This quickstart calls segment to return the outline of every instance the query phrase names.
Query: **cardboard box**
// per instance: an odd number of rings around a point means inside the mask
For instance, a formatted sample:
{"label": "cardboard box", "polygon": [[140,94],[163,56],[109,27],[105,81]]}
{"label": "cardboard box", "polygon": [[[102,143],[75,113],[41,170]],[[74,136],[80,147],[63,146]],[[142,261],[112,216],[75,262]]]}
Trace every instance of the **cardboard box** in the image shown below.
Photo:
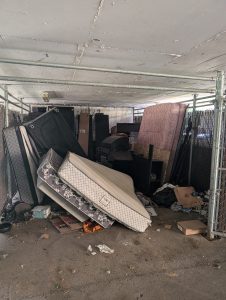
{"label": "cardboard box", "polygon": [[190,220],[186,221],[181,221],[177,222],[177,226],[179,230],[183,232],[186,235],[190,235],[201,234],[206,232],[207,226],[199,220]]}
{"label": "cardboard box", "polygon": [[189,208],[201,206],[203,203],[204,202],[200,198],[192,196],[192,193],[195,192],[194,188],[192,187],[176,187],[174,190],[177,200],[184,208]]}

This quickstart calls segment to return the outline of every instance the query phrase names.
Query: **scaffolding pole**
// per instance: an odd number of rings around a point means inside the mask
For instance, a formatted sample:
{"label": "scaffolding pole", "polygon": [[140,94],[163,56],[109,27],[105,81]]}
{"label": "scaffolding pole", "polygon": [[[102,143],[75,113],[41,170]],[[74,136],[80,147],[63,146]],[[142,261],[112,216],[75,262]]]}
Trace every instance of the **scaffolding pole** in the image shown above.
{"label": "scaffolding pole", "polygon": [[[214,98],[214,100],[216,95],[209,95],[211,96],[206,96],[198,98],[197,96],[196,102],[197,101],[198,101],[206,99]],[[191,100],[186,100],[180,101],[177,103],[183,103],[192,102],[195,100],[193,99],[189,99]]]}
{"label": "scaffolding pole", "polygon": [[114,69],[95,67],[72,65],[65,64],[61,64],[42,62],[38,62],[25,60],[11,59],[0,58],[0,63],[13,64],[30,66],[45,67],[52,68],[67,69],[71,69],[87,71],[92,71],[114,73],[122,74],[139,75],[157,77],[169,78],[186,79],[190,80],[211,81],[215,81],[215,78],[211,77],[195,76],[182,75],[172,74],[165,74],[159,73],[147,72],[128,70]]}
{"label": "scaffolding pole", "polygon": [[[7,187],[8,194],[7,192],[8,197],[10,197],[12,196],[11,185],[11,175],[9,159],[8,154],[5,150],[6,166],[5,172],[7,173],[5,175]],[[9,86],[5,85],[4,90],[4,97],[0,97],[3,98],[5,100],[5,104],[4,121],[4,126],[5,128],[9,126],[9,101],[8,97],[9,97],[8,91],[8,87]]]}
{"label": "scaffolding pole", "polygon": [[9,108],[8,89],[7,85],[5,85],[4,90],[4,97],[0,97],[4,100],[5,100],[5,111],[4,122],[4,126],[7,127],[9,126]]}
{"label": "scaffolding pole", "polygon": [[216,222],[216,217],[217,219],[216,212],[217,203],[219,196],[219,192],[217,188],[218,186],[218,173],[219,165],[220,151],[221,133],[223,113],[224,104],[224,100],[223,96],[224,92],[224,71],[217,71],[216,88],[216,98],[214,112],[214,125],[213,142],[212,153],[211,166],[210,189],[210,199],[209,203],[208,222],[208,239],[214,239],[215,233],[214,233]]}
{"label": "scaffolding pole", "polygon": [[[7,90],[8,96],[12,97],[14,99],[25,106],[27,106],[29,109],[29,105],[24,103],[23,104],[21,99],[19,99],[13,95],[8,91],[8,88]],[[5,93],[6,88],[4,87],[0,87]]]}
{"label": "scaffolding pole", "polygon": [[195,93],[193,99],[193,103],[192,120],[192,124],[191,137],[190,146],[189,161],[188,178],[188,185],[192,184],[191,183],[191,176],[192,166],[193,150],[194,139],[195,127],[195,120],[196,106],[197,96]]}
{"label": "scaffolding pole", "polygon": [[[18,104],[13,102],[10,100],[6,100],[6,98],[2,96],[0,96],[1,99],[4,100],[5,104],[6,102],[8,106],[10,103],[11,105],[21,109],[22,106]],[[23,108],[23,112],[24,111],[30,112],[30,108],[29,111],[27,108]]]}
{"label": "scaffolding pole", "polygon": [[23,121],[23,117],[24,109],[23,111],[24,107],[22,98],[21,97],[21,112],[20,110],[21,114],[21,121]]}
{"label": "scaffolding pole", "polygon": [[21,82],[25,83],[28,82],[32,83],[53,84],[69,86],[86,86],[112,88],[122,88],[140,90],[149,90],[170,91],[181,92],[202,93],[213,93],[216,91],[213,89],[201,89],[183,88],[171,87],[173,88],[168,87],[143,85],[119,84],[110,83],[90,82],[77,81],[59,80],[54,79],[36,78],[25,77],[9,76],[0,76],[0,81],[9,82]]}

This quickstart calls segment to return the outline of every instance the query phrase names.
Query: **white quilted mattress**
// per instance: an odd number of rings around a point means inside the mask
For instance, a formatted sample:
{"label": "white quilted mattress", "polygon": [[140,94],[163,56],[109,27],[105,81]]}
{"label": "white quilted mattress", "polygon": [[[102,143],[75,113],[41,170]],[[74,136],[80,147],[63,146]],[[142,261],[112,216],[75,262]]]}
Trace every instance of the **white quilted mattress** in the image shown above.
{"label": "white quilted mattress", "polygon": [[102,212],[89,203],[64,183],[60,179],[57,175],[57,172],[63,160],[53,149],[50,149],[46,155],[44,156],[40,165],[37,172],[38,174],[37,187],[41,190],[53,200],[76,218],[82,222],[90,218],[105,228],[109,228],[113,224],[114,220],[110,219],[107,215]]}
{"label": "white quilted mattress", "polygon": [[135,196],[132,178],[120,172],[111,169],[79,156],[69,152],[58,171],[58,175],[62,181],[63,181],[97,208],[105,213],[112,218],[132,229],[139,232],[144,232],[147,227],[151,224],[150,216],[139,199]]}

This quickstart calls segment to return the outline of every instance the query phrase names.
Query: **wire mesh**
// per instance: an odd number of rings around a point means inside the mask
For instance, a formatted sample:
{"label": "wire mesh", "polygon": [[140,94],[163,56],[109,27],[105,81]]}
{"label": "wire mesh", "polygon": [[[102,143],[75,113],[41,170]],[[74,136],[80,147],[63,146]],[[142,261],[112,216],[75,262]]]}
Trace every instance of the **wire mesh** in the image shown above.
{"label": "wire mesh", "polygon": [[218,179],[216,195],[216,204],[215,215],[214,230],[220,232],[226,232],[226,139],[225,135],[226,131],[226,113],[224,110],[222,121],[220,151],[220,156],[218,174]]}
{"label": "wire mesh", "polygon": [[173,167],[171,175],[171,180],[174,184],[183,185],[187,185],[189,180],[188,181],[189,165],[189,159],[191,148],[191,142],[192,128],[194,133],[193,144],[192,149],[191,174],[191,185],[195,187],[197,191],[204,191],[209,189],[210,180],[211,158],[213,139],[214,111],[212,110],[200,111],[196,110],[194,117],[194,123],[192,127],[192,116],[193,112],[187,110],[181,132]]}

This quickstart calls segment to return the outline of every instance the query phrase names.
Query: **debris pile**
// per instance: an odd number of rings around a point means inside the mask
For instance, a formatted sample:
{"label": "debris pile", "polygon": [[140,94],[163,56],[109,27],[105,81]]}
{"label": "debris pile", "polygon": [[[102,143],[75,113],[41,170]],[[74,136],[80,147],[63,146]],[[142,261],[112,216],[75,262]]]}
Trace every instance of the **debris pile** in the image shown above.
{"label": "debris pile", "polygon": [[[193,187],[179,187],[167,183],[161,186],[162,182],[167,178],[172,167],[172,157],[176,154],[169,151],[178,139],[179,127],[174,123],[177,134],[169,143],[164,143],[159,135],[157,140],[153,139],[153,128],[147,133],[144,125],[149,124],[149,120],[153,114],[152,109],[148,109],[140,130],[140,125],[135,123],[118,123],[113,133],[109,137],[109,117],[98,112],[94,117],[88,113],[80,113],[77,131],[75,135],[74,116],[69,110],[66,119],[59,109],[54,108],[22,124],[4,129],[3,133],[5,150],[9,162],[11,178],[8,185],[12,185],[9,195],[1,215],[0,232],[10,231],[11,224],[16,221],[35,219],[48,219],[59,233],[64,234],[76,231],[81,231],[88,234],[110,228],[116,221],[130,229],[139,232],[144,232],[151,224],[151,218],[157,216],[157,207],[161,206],[186,213],[197,212],[202,216],[207,217],[208,194],[198,194]],[[115,251],[101,244],[96,246],[100,252],[112,253]],[[90,245],[88,250],[93,255],[97,254]],[[165,126],[161,131],[161,136],[166,137]],[[171,230],[171,225],[166,224],[165,229]],[[177,114],[182,115],[179,104]],[[43,234],[41,239],[48,239],[47,235]],[[95,148],[92,141],[95,135]],[[180,107],[184,113],[185,107]],[[170,109],[176,105],[169,105]],[[142,144],[136,144],[138,140]],[[160,232],[160,228],[155,231]]]}
{"label": "debris pile", "polygon": [[[151,216],[157,215],[151,201],[140,194],[137,196],[134,191],[134,185],[131,177],[109,167],[106,163],[96,162],[89,146],[89,134],[86,129],[90,121],[91,115],[84,113],[80,114],[80,126],[77,139],[74,135],[69,122],[58,109],[53,109],[29,121],[14,127],[4,129],[4,139],[6,151],[8,155],[12,172],[17,189],[12,197],[8,199],[2,214],[2,221],[12,223],[15,219],[15,209],[22,204],[26,204],[20,212],[21,219],[49,219],[53,226],[62,234],[77,230],[81,230],[86,233],[91,233],[110,228],[116,220],[129,228],[138,232],[144,232],[151,223]],[[103,143],[109,150],[109,159],[112,163],[111,167],[122,158],[120,150],[124,148],[123,158],[129,156],[133,160],[129,147],[128,138],[126,134],[120,138],[112,136],[109,143]],[[104,120],[106,127],[105,133],[101,136],[99,130],[96,136],[98,143],[97,152],[102,160],[101,143],[109,131],[107,117],[99,114],[95,118],[96,125],[95,130],[97,130],[99,120]],[[133,126],[120,126],[126,130],[138,130]],[[105,247],[100,246],[100,251],[107,251]]]}

